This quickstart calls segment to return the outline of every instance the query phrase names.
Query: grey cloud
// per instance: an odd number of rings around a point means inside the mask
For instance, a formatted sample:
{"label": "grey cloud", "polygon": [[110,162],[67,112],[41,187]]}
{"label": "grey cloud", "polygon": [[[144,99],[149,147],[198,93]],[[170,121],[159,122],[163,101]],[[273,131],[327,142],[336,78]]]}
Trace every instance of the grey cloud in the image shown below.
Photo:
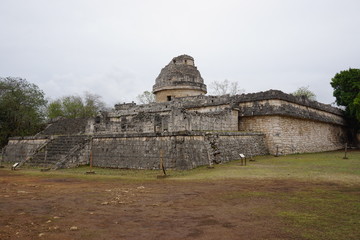
{"label": "grey cloud", "polygon": [[238,81],[240,87],[249,92],[266,90],[271,88],[291,92],[302,86],[309,86],[318,96],[318,100],[327,103],[333,102],[332,91],[329,83],[335,73],[350,67],[359,69],[360,55],[360,31],[358,30],[360,1],[351,0],[338,1],[312,0],[296,1],[274,0],[237,1],[233,0],[215,1],[198,1],[182,0],[167,1],[157,0],[152,1],[138,0],[131,1],[99,0],[54,1],[36,0],[2,0],[0,4],[2,11],[0,18],[0,76],[21,76],[38,85],[52,98],[87,91],[101,95],[108,104],[124,101],[135,100],[136,95],[146,90],[150,90],[158,73],[175,55],[186,54],[193,56],[206,84],[216,80]]}

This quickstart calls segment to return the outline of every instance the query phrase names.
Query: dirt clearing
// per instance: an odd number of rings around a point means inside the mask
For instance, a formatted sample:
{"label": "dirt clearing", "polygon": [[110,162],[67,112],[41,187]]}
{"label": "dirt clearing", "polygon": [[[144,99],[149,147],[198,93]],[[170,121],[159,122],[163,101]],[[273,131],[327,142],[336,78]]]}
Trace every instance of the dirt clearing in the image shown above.
{"label": "dirt clearing", "polygon": [[6,168],[0,169],[0,240],[19,239],[23,240],[32,239],[61,240],[84,239],[90,240],[129,239],[172,239],[251,239],[356,240],[360,239],[360,151],[352,152],[349,159],[344,160],[342,152],[334,152],[285,156],[276,159],[270,156],[257,157],[256,161],[245,167],[236,162],[220,165],[210,170],[205,167],[186,171],[170,171],[171,178],[155,179],[159,171],[143,170],[95,169],[97,173],[93,175],[84,175],[88,167],[61,170],[41,173],[38,169],[21,169],[13,172]]}
{"label": "dirt clearing", "polygon": [[280,229],[281,223],[279,217],[257,213],[257,209],[267,205],[270,209],[276,204],[268,199],[262,199],[239,201],[230,194],[234,192],[259,190],[264,191],[285,192],[292,191],[301,187],[296,183],[268,182],[219,181],[209,182],[203,182],[155,181],[143,183],[129,183],[118,181],[103,182],[67,179],[31,177],[6,171],[0,171],[0,208],[0,235],[1,239],[140,239],[267,239],[288,239],[289,235]]}
{"label": "dirt clearing", "polygon": [[114,180],[99,181],[63,178],[35,177],[0,169],[0,239],[116,239],[305,239],[295,231],[289,231],[287,224],[278,213],[282,208],[284,199],[274,196],[288,196],[298,192],[310,191],[314,188],[337,188],[329,185],[279,180],[250,180],[236,179],[232,180],[186,181],[162,180],[141,182]]}

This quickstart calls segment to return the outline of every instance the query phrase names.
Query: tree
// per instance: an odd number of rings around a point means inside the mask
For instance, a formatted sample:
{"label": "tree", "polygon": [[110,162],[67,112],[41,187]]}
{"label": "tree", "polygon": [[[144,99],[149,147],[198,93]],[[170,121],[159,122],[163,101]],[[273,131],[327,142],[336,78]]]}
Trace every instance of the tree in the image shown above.
{"label": "tree", "polygon": [[48,106],[47,111],[47,115],[48,119],[53,119],[57,117],[72,118],[85,118],[94,117],[100,111],[106,109],[105,103],[102,101],[100,96],[86,92],[83,97],[77,96],[71,95],[73,96],[66,96],[55,100],[51,102]]}
{"label": "tree", "polygon": [[155,95],[152,93],[148,91],[144,91],[143,93],[138,95],[137,98],[138,102],[142,104],[147,104],[155,102]]}
{"label": "tree", "polygon": [[49,119],[53,119],[57,117],[62,116],[64,115],[62,107],[62,103],[60,99],[50,102],[47,108],[47,118]]}
{"label": "tree", "polygon": [[310,89],[309,91],[309,86],[305,86],[307,87],[302,87],[298,88],[295,92],[291,93],[292,95],[296,96],[307,97],[309,100],[316,101],[316,96]]}
{"label": "tree", "polygon": [[219,81],[215,81],[211,82],[210,86],[210,94],[215,95],[225,95],[227,94],[232,95],[241,94],[245,92],[245,90],[243,89],[239,89],[238,84],[238,82],[231,82],[226,79],[225,80],[221,82]]}
{"label": "tree", "polygon": [[349,68],[349,70],[345,70],[338,73],[333,77],[331,81],[331,85],[334,89],[333,95],[336,99],[336,103],[341,106],[345,106],[345,111],[348,117],[349,117],[353,120],[354,126],[358,129],[360,129],[360,69],[353,69]]}
{"label": "tree", "polygon": [[0,78],[0,147],[4,146],[7,142],[8,138],[14,136],[24,136],[33,135],[41,130],[44,125],[45,119],[45,110],[47,102],[44,97],[44,92],[35,85],[28,82],[25,79],[12,77]]}
{"label": "tree", "polygon": [[103,111],[107,109],[106,104],[101,100],[101,96],[87,92],[85,92],[84,101],[84,108],[83,112],[84,116],[96,116],[96,115],[99,111]]}

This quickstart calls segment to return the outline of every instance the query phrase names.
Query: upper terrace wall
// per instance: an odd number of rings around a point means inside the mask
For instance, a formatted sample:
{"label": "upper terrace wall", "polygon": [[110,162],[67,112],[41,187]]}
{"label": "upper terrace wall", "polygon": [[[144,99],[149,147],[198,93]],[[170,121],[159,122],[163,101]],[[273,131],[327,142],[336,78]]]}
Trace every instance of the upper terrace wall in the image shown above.
{"label": "upper terrace wall", "polygon": [[342,111],[331,106],[308,100],[307,98],[297,97],[274,90],[270,91],[250,94],[246,94],[231,96],[227,95],[221,96],[196,96],[192,97],[178,98],[166,103],[156,103],[141,105],[136,105],[135,103],[125,104],[119,104],[115,106],[115,111],[109,113],[101,119],[100,123],[96,124],[94,130],[97,134],[105,133],[130,133],[174,131],[194,130],[237,131],[241,117],[278,115],[304,119],[340,125],[345,125]]}
{"label": "upper terrace wall", "polygon": [[183,112],[183,114],[178,116],[178,118],[173,121],[173,126],[181,126],[182,129],[193,131],[197,130],[200,131],[204,131],[208,130],[215,131],[238,131],[238,111],[233,110],[229,108],[221,110],[213,111],[200,111],[193,111],[189,110]]}
{"label": "upper terrace wall", "polygon": [[[117,117],[119,116],[136,114],[140,112],[150,112],[154,113],[170,111],[175,108],[202,111],[206,109],[210,111],[215,108],[219,109],[230,108],[238,108],[240,104],[265,101],[269,101],[270,105],[279,106],[279,104],[274,101],[269,100],[280,100],[284,103],[290,103],[295,106],[302,106],[303,108],[315,110],[338,116],[341,118],[343,117],[343,111],[330,105],[324,104],[314,101],[312,101],[304,97],[298,97],[275,90],[268,90],[270,91],[256,93],[236,95],[234,96],[225,95],[221,96],[205,96],[203,95],[190,97],[178,98],[166,103],[154,103],[141,105],[131,104],[119,104],[115,106],[115,111],[108,113],[109,118]],[[279,112],[283,109],[283,115],[291,113],[291,111],[296,111],[296,109],[267,108],[266,114],[271,114],[272,110]],[[263,115],[264,112],[259,112],[256,105],[252,105],[254,111],[252,111],[254,115],[258,114]],[[240,109],[246,116],[250,113],[249,109]]]}
{"label": "upper terrace wall", "polygon": [[310,120],[328,123],[340,125],[346,125],[346,123],[343,116],[337,113],[325,111],[319,108],[314,108],[307,106],[302,105],[296,102],[289,102],[285,100],[273,99],[261,100],[249,102],[245,102],[239,103],[239,117],[258,116],[262,116],[277,115],[286,116],[303,119],[308,119]]}
{"label": "upper terrace wall", "polygon": [[106,120],[99,123],[94,123],[94,132],[97,134],[126,133],[141,133],[164,132],[191,131],[199,130],[202,131],[210,130],[227,131],[238,131],[238,112],[231,109],[230,108],[211,111],[199,111],[173,108],[171,111],[155,112],[139,112],[129,115],[123,115],[110,118],[107,122]]}

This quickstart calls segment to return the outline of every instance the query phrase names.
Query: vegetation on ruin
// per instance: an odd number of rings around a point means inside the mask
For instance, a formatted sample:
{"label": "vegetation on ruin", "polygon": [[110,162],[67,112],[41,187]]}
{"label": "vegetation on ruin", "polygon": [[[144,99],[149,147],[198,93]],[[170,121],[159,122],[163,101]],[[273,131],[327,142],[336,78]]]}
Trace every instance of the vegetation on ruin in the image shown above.
{"label": "vegetation on ruin", "polygon": [[138,102],[141,104],[145,104],[154,103],[155,101],[155,96],[152,92],[148,91],[145,91],[141,94],[140,94],[136,97]]}
{"label": "vegetation on ruin", "polygon": [[291,94],[295,96],[305,97],[309,99],[309,100],[316,101],[316,94],[312,92],[309,88],[309,86],[305,86],[307,87],[301,87],[297,89],[297,90],[292,93]]}
{"label": "vegetation on ruin", "polygon": [[84,118],[95,117],[98,112],[106,109],[106,106],[99,95],[89,93],[85,92],[83,96],[71,95],[62,97],[50,102],[47,108],[47,119],[54,119],[60,117],[71,119],[78,118]]}
{"label": "vegetation on ruin", "polygon": [[210,95],[224,95],[228,94],[232,96],[232,95],[241,94],[245,92],[245,90],[239,88],[238,82],[232,81],[226,79],[222,81],[214,81],[210,83],[208,92],[209,92]]}
{"label": "vegetation on ruin", "polygon": [[43,91],[41,90],[34,84],[29,83],[26,79],[10,77],[0,78],[0,147],[2,147],[6,144],[9,137],[18,136],[25,136],[34,135],[42,129],[45,118],[45,110],[47,102]]}

